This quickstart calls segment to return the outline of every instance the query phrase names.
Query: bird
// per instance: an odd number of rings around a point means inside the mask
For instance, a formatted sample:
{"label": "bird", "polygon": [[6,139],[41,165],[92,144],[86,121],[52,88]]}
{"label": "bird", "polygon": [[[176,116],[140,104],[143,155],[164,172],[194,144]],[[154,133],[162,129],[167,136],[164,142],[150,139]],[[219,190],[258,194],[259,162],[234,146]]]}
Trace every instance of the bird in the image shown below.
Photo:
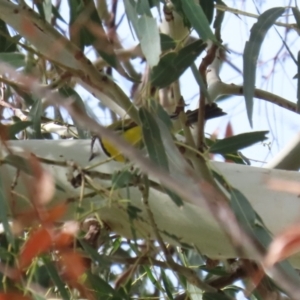
{"label": "bird", "polygon": [[[129,143],[133,146],[137,147],[141,147],[143,143],[142,134],[142,128],[133,121],[129,119],[118,121],[107,127],[117,132]],[[100,138],[97,136],[93,136],[91,142],[91,154],[88,161],[91,161],[100,154],[99,147],[100,146],[103,152],[110,158],[118,162],[126,162],[126,159],[115,146],[105,139]],[[226,113],[215,103],[210,104],[206,104],[205,109],[204,115],[206,121],[214,118],[219,117],[226,115]],[[198,109],[193,110],[189,110],[186,112],[188,123],[191,126],[198,121]],[[175,113],[169,116],[172,120],[178,118],[179,113]]]}

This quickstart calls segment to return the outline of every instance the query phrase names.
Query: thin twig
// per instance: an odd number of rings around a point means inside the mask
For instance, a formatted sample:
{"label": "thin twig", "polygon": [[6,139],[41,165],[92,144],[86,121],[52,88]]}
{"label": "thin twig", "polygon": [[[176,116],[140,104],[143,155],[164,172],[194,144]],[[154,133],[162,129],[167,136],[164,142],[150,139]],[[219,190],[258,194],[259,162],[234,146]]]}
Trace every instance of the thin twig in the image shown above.
{"label": "thin twig", "polygon": [[[225,11],[226,12],[230,12],[236,15],[243,15],[252,18],[256,18],[257,20],[260,16],[259,15],[236,9],[227,6],[216,4],[215,3],[215,8],[217,8],[217,10]],[[279,26],[284,27],[289,29],[293,29],[299,32],[299,29],[295,23],[291,24],[288,24],[280,22],[276,22],[273,24]]]}

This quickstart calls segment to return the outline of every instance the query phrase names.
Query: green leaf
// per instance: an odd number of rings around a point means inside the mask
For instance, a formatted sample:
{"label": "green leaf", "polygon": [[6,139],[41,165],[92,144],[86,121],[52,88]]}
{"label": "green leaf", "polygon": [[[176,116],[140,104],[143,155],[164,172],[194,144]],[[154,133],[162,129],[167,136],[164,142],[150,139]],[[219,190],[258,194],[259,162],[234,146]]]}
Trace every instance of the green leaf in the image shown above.
{"label": "green leaf", "polygon": [[228,296],[224,293],[220,291],[221,292],[212,293],[214,292],[205,292],[203,295],[202,299],[205,300],[231,300],[232,298]]}
{"label": "green leaf", "polygon": [[[146,108],[142,107],[139,112],[140,119],[142,123],[142,129],[144,142],[149,155],[150,159],[158,165],[161,168],[167,171],[169,170],[167,154],[166,153],[161,136],[160,129],[153,115]],[[175,204],[179,206],[183,206],[183,202],[179,196],[166,188],[166,191]]]}
{"label": "green leaf", "polygon": [[15,52],[17,51],[17,47],[15,42],[13,42],[13,39],[10,35],[5,22],[4,21],[0,19],[0,52]]}
{"label": "green leaf", "polygon": [[210,95],[207,90],[207,87],[202,77],[202,76],[196,66],[194,62],[191,66],[191,69],[195,79],[198,85],[203,92],[205,96],[208,101],[208,103],[212,103],[213,102],[210,96]]}
{"label": "green leaf", "polygon": [[248,161],[246,158],[242,158],[242,156],[237,153],[239,152],[235,152],[231,153],[223,154],[224,159],[227,160],[233,161],[234,163],[239,164],[246,165],[250,165],[249,159]]}
{"label": "green leaf", "polygon": [[215,153],[224,154],[235,152],[239,150],[250,146],[258,142],[259,142],[263,141],[267,139],[266,135],[269,131],[258,131],[256,132],[251,132],[240,134],[220,140],[218,140],[211,146],[210,151],[211,153]]}
{"label": "green leaf", "polygon": [[[70,12],[70,35],[71,41],[78,45],[83,51],[85,46],[95,45],[94,47],[101,57],[111,66],[117,70],[121,72],[121,70],[112,45],[109,41],[103,28],[101,20],[97,11],[93,0],[79,1],[81,0],[69,0]],[[71,29],[79,27],[81,29],[77,30]]]}
{"label": "green leaf", "polygon": [[217,43],[217,41],[210,27],[209,22],[203,10],[200,5],[193,0],[184,0],[186,1],[182,1],[182,8],[184,12],[185,15],[191,24],[198,34],[200,38],[204,40],[205,41],[210,40]]}
{"label": "green leaf", "polygon": [[133,204],[128,203],[127,208],[127,212],[130,220],[133,220],[138,219],[139,215],[142,211],[141,209],[137,207],[132,205]]}
{"label": "green leaf", "polygon": [[45,16],[44,7],[43,3],[39,1],[35,1],[35,5],[37,8],[39,14],[42,19],[45,20]]}
{"label": "green leaf", "polygon": [[125,171],[117,171],[113,173],[112,180],[112,185],[114,189],[123,188],[129,185],[133,178],[133,173],[127,170],[123,170]]}
{"label": "green leaf", "polygon": [[[124,0],[126,14],[128,19],[131,23],[134,30],[140,42],[142,51],[151,68],[158,64],[161,51],[160,36],[159,31],[156,20],[152,16],[149,5],[148,1],[140,1],[136,4],[131,0]],[[138,14],[142,14],[142,16],[138,18]]]}
{"label": "green leaf", "polygon": [[198,268],[212,275],[223,276],[228,275],[228,273],[224,267],[222,266],[218,266],[213,268],[209,267],[208,267],[205,265],[201,266]]}
{"label": "green leaf", "polygon": [[139,35],[138,22],[138,16],[135,8],[135,4],[133,0],[124,0],[125,10],[128,20],[130,21],[133,28],[139,40],[140,40],[141,36]]}
{"label": "green leaf", "polygon": [[57,8],[53,5],[52,6],[52,10],[53,16],[61,21],[65,24],[67,24],[67,23],[61,15]]}
{"label": "green leaf", "polygon": [[42,287],[47,288],[51,285],[51,279],[48,272],[47,273],[47,269],[45,265],[41,265],[35,264],[34,268],[35,268],[33,275],[36,282],[42,286]]}
{"label": "green leaf", "polygon": [[292,10],[293,13],[298,27],[300,30],[300,12],[298,8],[299,7],[293,7]]}
{"label": "green leaf", "polygon": [[21,122],[17,122],[12,125],[8,126],[7,134],[9,139],[15,139],[15,135],[20,132],[24,130],[28,127],[34,124],[30,121],[19,121]]}
{"label": "green leaf", "polygon": [[214,5],[214,1],[212,0],[201,0],[200,3],[202,9],[209,23],[210,25],[213,19]]}
{"label": "green leaf", "polygon": [[240,224],[241,224],[245,227],[244,228],[251,232],[252,230],[252,226],[254,226],[256,221],[256,213],[247,199],[240,191],[234,188],[232,188],[231,190],[230,188],[231,196],[231,202],[230,202],[232,209],[234,212]]}
{"label": "green leaf", "polygon": [[181,49],[178,53],[174,52],[170,52],[162,56],[157,66],[154,67],[151,72],[151,84],[159,88],[162,88],[167,86],[179,78],[183,73],[194,61],[206,47],[206,45],[202,40],[198,40]]}
{"label": "green leaf", "polygon": [[5,52],[0,52],[0,61],[2,61],[8,64],[17,69],[25,66],[25,55],[21,53],[15,52],[9,52],[3,53]]}
{"label": "green leaf", "polygon": [[150,159],[163,169],[168,171],[168,162],[167,158],[161,137],[159,128],[154,118],[150,112],[146,108],[142,107],[139,111],[139,115],[142,123],[142,129],[144,141],[146,147],[149,154]]}
{"label": "green leaf", "polygon": [[45,16],[45,20],[49,23],[51,23],[52,13],[52,5],[51,0],[45,0],[43,1],[43,5]]}
{"label": "green leaf", "polygon": [[299,77],[300,71],[300,51],[298,51],[297,63],[298,65],[298,71],[297,86],[297,111],[299,114],[300,110],[300,75]]}
{"label": "green leaf", "polygon": [[94,262],[100,265],[103,269],[106,267],[110,266],[111,263],[110,262],[104,255],[100,255],[97,250],[90,246],[85,240],[81,239],[79,239],[79,241],[82,246],[84,250]]}
{"label": "green leaf", "polygon": [[64,299],[71,299],[65,284],[60,277],[53,262],[48,259],[49,258],[44,257],[43,260],[45,266],[50,276],[59,292],[61,297]]}
{"label": "green leaf", "polygon": [[254,24],[251,30],[249,41],[246,43],[243,55],[244,94],[246,103],[247,114],[251,127],[252,125],[253,101],[255,86],[256,69],[257,61],[261,45],[268,30],[275,22],[278,17],[283,14],[286,8],[280,7],[276,7],[270,9],[266,11],[258,18],[257,23]]}
{"label": "green leaf", "polygon": [[164,270],[161,267],[161,274],[163,283],[166,293],[168,297],[168,299],[174,300],[172,299],[174,299],[172,294],[172,290],[173,288],[169,279],[166,275]]}
{"label": "green leaf", "polygon": [[188,282],[187,284],[187,288],[188,294],[191,300],[203,300],[202,295],[203,297],[203,293],[202,290],[201,290],[197,287],[193,285]]}
{"label": "green leaf", "polygon": [[9,154],[5,157],[4,162],[24,172],[29,175],[32,175],[32,171],[27,159],[26,159],[23,157],[13,154]]}
{"label": "green leaf", "polygon": [[[266,227],[263,222],[261,218],[255,211],[248,200],[241,192],[234,188],[230,189],[231,196],[231,200],[230,204],[237,219],[244,229],[253,234],[262,245],[266,248],[268,247],[272,239],[271,234]],[[299,282],[299,278],[293,267],[292,267],[288,261],[284,261],[280,263],[282,269]]]}
{"label": "green leaf", "polygon": [[102,22],[96,9],[95,4],[93,0],[84,0],[85,6],[85,10],[81,13],[89,13],[89,19],[91,22],[90,26],[95,26],[96,30],[99,34],[96,33],[88,27],[86,27],[86,31],[91,35],[92,40],[90,44],[94,44],[95,48],[101,57],[111,66],[116,69],[120,71],[118,65],[118,60],[116,56],[112,45],[108,39],[105,30],[103,29]]}
{"label": "green leaf", "polygon": [[1,176],[0,178],[0,222],[3,224],[4,232],[8,241],[14,249],[15,247],[15,239],[13,234],[9,223],[8,216],[11,215],[10,210],[8,196],[4,191],[8,191],[9,187],[3,182]]}
{"label": "green leaf", "polygon": [[143,268],[147,274],[148,279],[149,279],[154,286],[156,286],[157,289],[161,291],[162,289],[159,283],[155,278],[155,277],[152,272],[150,268],[148,266],[144,265]]}
{"label": "green leaf", "polygon": [[95,275],[90,272],[87,272],[87,280],[92,287],[97,296],[97,299],[110,300],[118,300],[123,299],[123,298],[119,292],[113,288],[104,280],[99,276]]}
{"label": "green leaf", "polygon": [[165,51],[173,49],[176,47],[176,42],[168,35],[160,33],[160,37],[161,49],[163,51]]}
{"label": "green leaf", "polygon": [[38,99],[36,99],[30,110],[29,115],[30,116],[33,123],[32,129],[33,127],[33,133],[31,137],[34,139],[42,139],[41,126],[41,118],[43,111],[42,101]]}
{"label": "green leaf", "polygon": [[147,16],[142,16],[138,21],[139,32],[141,37],[140,42],[142,51],[145,56],[146,59],[150,66],[150,67],[154,67],[158,64],[161,52],[160,38],[159,31],[156,20],[154,18]]}
{"label": "green leaf", "polygon": [[160,104],[158,101],[152,101],[154,100],[150,101],[150,110],[154,112],[152,113],[159,118],[169,130],[171,130],[173,126],[173,124],[169,115],[166,111]]}
{"label": "green leaf", "polygon": [[152,16],[150,8],[149,1],[147,0],[143,1],[137,1],[136,10],[136,12],[140,15],[145,15],[149,17],[153,17]]}
{"label": "green leaf", "polygon": [[[73,89],[70,87],[64,86],[63,88],[59,89],[60,94],[62,94],[65,98],[72,97],[76,104],[77,105],[84,111],[85,111],[85,106],[83,101],[79,94]],[[78,136],[81,139],[86,139],[86,135],[84,130],[83,130],[81,126],[79,126],[77,121],[75,120],[73,120],[77,130]]]}

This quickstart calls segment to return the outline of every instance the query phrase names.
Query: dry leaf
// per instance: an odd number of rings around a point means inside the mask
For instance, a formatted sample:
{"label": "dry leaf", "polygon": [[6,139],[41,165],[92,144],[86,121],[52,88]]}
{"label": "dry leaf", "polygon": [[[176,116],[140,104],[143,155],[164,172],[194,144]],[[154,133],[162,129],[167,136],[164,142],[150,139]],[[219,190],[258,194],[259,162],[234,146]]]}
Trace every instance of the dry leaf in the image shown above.
{"label": "dry leaf", "polygon": [[275,238],[271,244],[270,244],[268,252],[263,263],[263,265],[267,268],[271,267],[278,262],[300,251],[300,224],[296,224],[287,228],[286,230],[277,236]]}

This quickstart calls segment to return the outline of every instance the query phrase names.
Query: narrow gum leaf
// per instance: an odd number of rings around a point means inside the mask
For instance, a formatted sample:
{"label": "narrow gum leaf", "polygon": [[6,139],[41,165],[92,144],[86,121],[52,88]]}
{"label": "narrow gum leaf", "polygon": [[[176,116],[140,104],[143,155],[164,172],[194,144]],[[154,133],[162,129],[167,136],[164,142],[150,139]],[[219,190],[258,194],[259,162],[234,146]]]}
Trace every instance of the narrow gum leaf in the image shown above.
{"label": "narrow gum leaf", "polygon": [[243,55],[243,61],[244,93],[246,104],[247,116],[252,128],[253,101],[255,85],[256,70],[256,66],[259,53],[261,46],[267,32],[274,23],[279,16],[282,15],[286,8],[280,7],[276,7],[268,10],[263,13],[258,19],[251,29],[250,39],[246,43]]}

